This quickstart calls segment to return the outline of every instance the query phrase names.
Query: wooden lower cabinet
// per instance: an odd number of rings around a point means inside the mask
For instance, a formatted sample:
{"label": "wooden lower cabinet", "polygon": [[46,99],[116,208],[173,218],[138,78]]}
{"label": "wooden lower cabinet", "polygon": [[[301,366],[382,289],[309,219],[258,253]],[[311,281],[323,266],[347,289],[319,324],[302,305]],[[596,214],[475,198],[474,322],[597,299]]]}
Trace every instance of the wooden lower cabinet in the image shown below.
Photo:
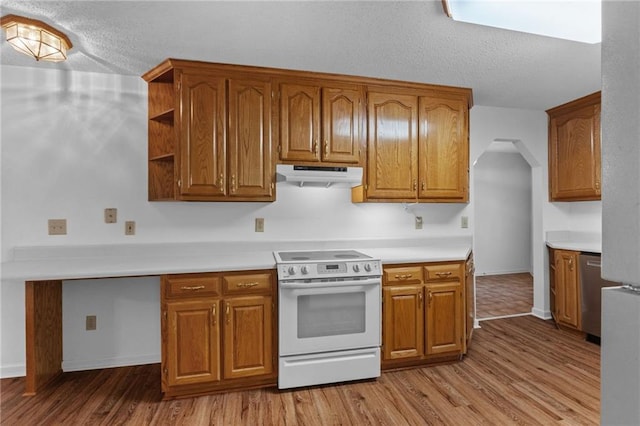
{"label": "wooden lower cabinet", "polygon": [[568,250],[555,250],[551,249],[549,261],[550,263],[550,296],[552,316],[557,324],[572,329],[580,331],[582,326],[581,321],[581,302],[579,268],[579,258],[580,252]]}
{"label": "wooden lower cabinet", "polygon": [[465,262],[439,262],[434,263],[396,265],[385,267],[383,273],[383,355],[382,368],[387,369],[457,359],[466,351],[466,307],[464,282],[465,278]]}
{"label": "wooden lower cabinet", "polygon": [[276,385],[277,381],[276,353],[277,341],[274,298],[275,292],[275,271],[251,271],[238,273],[213,273],[170,275],[162,276],[161,284],[162,328],[162,389],[165,399],[237,389]]}
{"label": "wooden lower cabinet", "polygon": [[383,348],[383,359],[390,360],[412,358],[418,359],[424,355],[424,316],[423,285],[414,286],[392,286],[383,289],[383,333],[384,337]]}
{"label": "wooden lower cabinet", "polygon": [[462,284],[459,282],[448,282],[444,283],[428,284],[425,287],[427,304],[426,315],[426,328],[428,332],[426,334],[426,354],[431,355],[453,352],[462,352],[464,335],[463,330],[464,315],[463,313]]}

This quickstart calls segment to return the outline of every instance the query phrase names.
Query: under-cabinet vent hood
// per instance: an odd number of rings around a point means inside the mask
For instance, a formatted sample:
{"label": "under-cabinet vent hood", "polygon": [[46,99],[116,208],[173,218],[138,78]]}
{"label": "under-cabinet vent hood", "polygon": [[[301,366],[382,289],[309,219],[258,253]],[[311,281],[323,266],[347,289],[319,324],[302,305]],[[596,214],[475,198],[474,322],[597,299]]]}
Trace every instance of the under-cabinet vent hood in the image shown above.
{"label": "under-cabinet vent hood", "polygon": [[279,164],[276,169],[278,182],[285,182],[302,186],[348,187],[354,187],[362,184],[363,169],[360,167],[336,167],[314,166],[305,166],[283,165]]}

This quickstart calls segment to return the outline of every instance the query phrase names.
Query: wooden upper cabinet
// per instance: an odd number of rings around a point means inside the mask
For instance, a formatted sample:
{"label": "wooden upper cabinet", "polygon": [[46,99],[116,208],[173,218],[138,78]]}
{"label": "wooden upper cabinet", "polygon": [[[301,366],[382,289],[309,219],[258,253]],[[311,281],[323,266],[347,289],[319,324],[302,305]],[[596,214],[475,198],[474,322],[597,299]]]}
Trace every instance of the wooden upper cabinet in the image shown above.
{"label": "wooden upper cabinet", "polygon": [[469,150],[467,124],[467,114],[468,108],[467,99],[438,97],[420,97],[419,104],[419,167],[418,173],[419,177],[418,198],[445,201],[468,201],[468,192]]}
{"label": "wooden upper cabinet", "polygon": [[361,139],[362,95],[362,90],[356,87],[327,87],[320,85],[309,85],[289,83],[281,83],[280,88],[280,160],[299,163],[349,163],[356,164],[360,162]]}
{"label": "wooden upper cabinet", "polygon": [[326,162],[351,163],[359,163],[361,147],[361,125],[362,91],[358,89],[332,88],[324,87],[322,91],[322,111],[323,119],[322,123],[323,141],[322,160]]}
{"label": "wooden upper cabinet", "polygon": [[377,92],[368,92],[368,99],[368,179],[367,198],[374,199],[411,199],[416,197],[418,172],[417,168],[418,150],[418,100],[416,96]]}
{"label": "wooden upper cabinet", "polygon": [[549,118],[549,189],[551,201],[566,201],[597,200],[601,199],[601,184],[600,91],[588,96],[552,109],[547,111]]}
{"label": "wooden upper cabinet", "polygon": [[229,79],[229,114],[228,147],[229,158],[228,179],[229,196],[234,197],[272,197],[274,190],[272,183],[273,168],[271,138],[271,81]]}
{"label": "wooden upper cabinet", "polygon": [[283,83],[280,87],[280,151],[282,160],[320,162],[320,86]]}
{"label": "wooden upper cabinet", "polygon": [[193,74],[183,73],[181,80],[181,99],[182,111],[180,135],[181,146],[180,155],[181,169],[179,186],[181,195],[194,196],[224,196],[226,192],[225,182],[226,170],[225,118],[226,114],[225,79],[204,74]]}

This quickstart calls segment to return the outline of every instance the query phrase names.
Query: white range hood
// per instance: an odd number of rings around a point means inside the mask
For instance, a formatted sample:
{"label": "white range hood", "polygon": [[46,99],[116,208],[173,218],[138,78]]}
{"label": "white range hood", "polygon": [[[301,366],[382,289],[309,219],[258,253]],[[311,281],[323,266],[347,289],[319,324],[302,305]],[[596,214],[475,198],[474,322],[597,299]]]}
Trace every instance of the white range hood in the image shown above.
{"label": "white range hood", "polygon": [[362,184],[363,169],[360,167],[337,167],[315,166],[304,166],[286,165],[278,164],[276,167],[277,182],[285,182],[301,186],[347,187],[354,187]]}

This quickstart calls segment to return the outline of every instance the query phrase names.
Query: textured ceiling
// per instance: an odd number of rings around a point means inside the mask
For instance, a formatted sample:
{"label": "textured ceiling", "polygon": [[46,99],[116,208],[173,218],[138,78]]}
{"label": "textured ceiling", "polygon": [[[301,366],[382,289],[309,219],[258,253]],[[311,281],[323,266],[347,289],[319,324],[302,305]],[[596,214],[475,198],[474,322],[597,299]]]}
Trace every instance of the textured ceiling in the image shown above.
{"label": "textured ceiling", "polygon": [[238,2],[196,1],[46,1],[2,0],[0,14],[18,14],[42,20],[65,32],[74,44],[67,61],[59,64],[39,63],[14,51],[3,40],[0,52],[2,65],[34,66],[139,76],[168,57],[218,62],[326,72],[468,87],[472,88],[476,105],[522,108],[544,110],[600,89],[600,44],[592,45],[457,22],[443,16],[441,1],[373,2],[356,1]]}

